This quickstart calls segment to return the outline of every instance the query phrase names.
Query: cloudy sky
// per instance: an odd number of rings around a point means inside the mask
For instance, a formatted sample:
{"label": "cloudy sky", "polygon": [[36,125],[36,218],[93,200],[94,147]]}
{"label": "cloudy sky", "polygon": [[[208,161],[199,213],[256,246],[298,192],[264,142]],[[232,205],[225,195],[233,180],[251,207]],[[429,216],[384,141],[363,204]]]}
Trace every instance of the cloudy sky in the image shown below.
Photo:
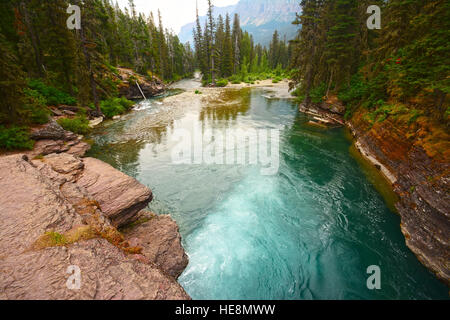
{"label": "cloudy sky", "polygon": [[[171,29],[178,34],[182,26],[188,23],[195,21],[195,16],[196,0],[134,0],[138,11],[145,13],[147,16],[152,10],[156,18],[158,8],[160,9],[165,27]],[[220,7],[235,4],[240,0],[213,0],[212,2],[214,6]],[[207,0],[198,0],[199,14],[201,15],[205,15],[207,11]],[[117,0],[119,4],[122,8],[128,5],[128,0]]]}

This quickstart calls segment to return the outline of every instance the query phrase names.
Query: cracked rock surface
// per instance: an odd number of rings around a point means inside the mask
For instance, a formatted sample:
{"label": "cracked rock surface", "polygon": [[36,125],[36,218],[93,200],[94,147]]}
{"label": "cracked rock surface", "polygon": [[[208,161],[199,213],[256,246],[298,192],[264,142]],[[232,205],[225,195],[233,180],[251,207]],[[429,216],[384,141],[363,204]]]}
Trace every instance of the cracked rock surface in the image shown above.
{"label": "cracked rock surface", "polygon": [[[175,281],[175,277],[158,265],[159,259],[145,259],[146,250],[153,252],[165,247],[164,255],[172,257],[163,261],[181,261],[186,257],[179,241],[178,229],[173,221],[163,217],[160,224],[151,230],[161,239],[153,248],[142,248],[142,253],[130,254],[114,243],[99,235],[115,229],[117,225],[133,222],[142,206],[146,206],[151,199],[151,191],[137,181],[94,159],[80,159],[75,156],[62,153],[31,161],[23,155],[0,156],[0,299],[190,299],[183,288]],[[73,290],[66,285],[71,274],[67,273],[70,266],[78,266],[80,273],[80,288]],[[91,228],[98,231],[97,236],[81,237],[76,241],[66,244],[64,235],[76,235],[76,230],[87,230]],[[44,246],[35,246],[44,235],[60,235]],[[148,241],[143,237],[142,244]]]}

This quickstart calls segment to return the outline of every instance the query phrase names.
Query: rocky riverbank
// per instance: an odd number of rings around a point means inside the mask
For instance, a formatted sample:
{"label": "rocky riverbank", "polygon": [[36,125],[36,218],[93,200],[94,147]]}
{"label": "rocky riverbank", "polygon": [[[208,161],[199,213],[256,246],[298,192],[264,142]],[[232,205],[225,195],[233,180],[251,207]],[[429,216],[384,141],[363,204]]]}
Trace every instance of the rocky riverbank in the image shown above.
{"label": "rocky riverbank", "polygon": [[[0,156],[0,258],[0,299],[49,299],[53,300],[78,299],[191,299],[176,281],[189,262],[181,243],[181,239],[176,223],[168,216],[159,216],[145,211],[146,206],[152,199],[152,192],[148,188],[105,163],[91,158],[80,158],[89,147],[79,137],[63,130],[54,122],[34,132],[38,149],[26,154],[15,154]],[[80,271],[79,288],[73,288],[68,280],[74,267]]]}
{"label": "rocky riverbank", "polygon": [[320,105],[312,106],[301,105],[299,110],[309,114],[313,113],[336,123],[344,123],[351,131],[355,139],[355,145],[363,157],[379,170],[389,183],[401,200],[395,205],[401,218],[401,230],[405,237],[406,244],[422,263],[440,279],[450,286],[450,225],[449,160],[431,156],[415,139],[408,138],[408,134],[400,126],[389,119],[374,125],[369,123],[363,113],[358,113],[350,120],[344,122],[342,109],[336,101],[328,101]]}

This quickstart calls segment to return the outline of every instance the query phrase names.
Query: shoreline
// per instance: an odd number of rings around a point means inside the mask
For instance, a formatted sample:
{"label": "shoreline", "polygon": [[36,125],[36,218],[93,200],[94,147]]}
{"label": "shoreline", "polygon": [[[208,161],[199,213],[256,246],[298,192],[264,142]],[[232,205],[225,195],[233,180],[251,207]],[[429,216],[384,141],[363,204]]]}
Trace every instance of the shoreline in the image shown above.
{"label": "shoreline", "polygon": [[[87,205],[83,204],[81,210],[93,211],[95,219],[99,218],[103,221],[101,227],[110,230],[130,224],[134,227],[124,232],[124,239],[111,245],[111,239],[102,235],[86,239],[80,238],[74,242],[58,244],[23,252],[11,254],[12,258],[3,263],[9,268],[15,268],[15,261],[26,259],[36,260],[46,256],[56,265],[62,264],[60,259],[65,259],[65,252],[80,259],[82,265],[89,270],[89,276],[102,280],[102,275],[97,270],[89,269],[88,265],[97,265],[98,261],[110,256],[121,265],[132,264],[137,268],[144,268],[149,278],[164,282],[167,290],[154,292],[154,288],[145,288],[145,298],[150,299],[167,298],[190,299],[176,280],[187,265],[187,257],[181,245],[181,238],[176,223],[168,216],[158,216],[141,210],[146,202],[152,198],[151,192],[135,180],[123,174],[99,160],[83,157],[85,152],[84,147],[75,154],[70,154],[71,149],[82,141],[80,136],[75,137],[66,132],[69,138],[79,143],[68,146],[66,140],[55,144],[53,140],[37,140],[39,146],[50,143],[49,153],[41,158],[29,159],[19,152],[14,155],[0,155],[0,161],[5,163],[4,169],[10,170],[19,179],[35,179],[46,186],[36,191],[42,193],[48,188],[59,194],[64,207],[55,206],[69,223],[50,228],[47,222],[49,212],[41,212],[39,227],[40,231],[24,229],[28,226],[19,226],[20,233],[30,233],[34,237],[25,239],[31,248],[47,237],[50,232],[71,240],[74,232],[78,234],[82,225],[83,232],[97,226],[92,219],[78,221],[77,212],[83,219],[87,218],[80,212],[79,200],[87,199]],[[399,176],[404,169],[395,170],[379,156],[385,150],[380,150],[377,141],[356,122],[341,120],[351,133],[352,143],[363,160],[377,172],[387,183],[400,200],[396,207],[402,221],[400,228],[408,247],[416,256],[419,261],[445,283],[449,285],[445,268],[418,245],[418,240],[410,225],[427,228],[427,224],[410,218],[411,201],[421,210],[425,210],[421,198],[405,200],[405,191],[409,186]],[[249,88],[260,88],[269,91],[268,99],[285,99],[285,95],[289,93],[287,80],[274,84],[267,80],[253,85],[241,84],[218,88],[191,88],[179,94],[163,98],[165,104],[174,105],[178,109],[193,103],[200,103],[205,100],[220,103],[222,94],[229,90],[239,90]],[[110,200],[105,201],[115,189],[108,177],[116,176],[140,191],[127,198],[130,205],[118,210],[122,213],[112,212]],[[153,237],[151,242],[157,245],[157,250],[173,256],[169,258],[170,265],[159,265],[156,257],[150,255],[156,250],[145,246],[149,236]],[[27,198],[28,194],[15,193],[0,203],[4,215],[9,218],[14,203],[21,202],[13,197]],[[60,275],[36,263],[31,270],[40,276],[60,278]],[[123,298],[128,298],[127,294],[133,294],[134,288],[122,282]],[[11,275],[20,280],[28,278],[30,274],[19,271]],[[37,297],[52,299],[51,290],[45,290]],[[98,251],[96,256],[87,257],[79,252]],[[164,240],[178,238],[176,248]],[[63,294],[69,299],[78,298],[69,291]],[[6,298],[25,293],[10,291]],[[313,116],[308,109],[299,107],[299,111]],[[333,113],[328,117],[337,123],[337,116]],[[141,265],[152,265],[157,264],[156,270]],[[89,292],[83,291],[82,296],[89,298]],[[24,173],[14,166],[27,168]],[[39,203],[42,195],[32,201]],[[203,94],[196,94],[195,90],[200,90]],[[33,282],[31,286],[43,285]],[[326,118],[326,112],[319,115]],[[28,155],[36,154],[34,149]],[[98,186],[93,189],[91,182]],[[52,260],[51,256],[56,256],[57,260]],[[136,275],[129,274],[134,280]],[[87,290],[94,290],[91,285]],[[63,208],[71,208],[68,212]],[[160,276],[161,269],[164,277]],[[3,250],[9,250],[7,246]]]}
{"label": "shoreline", "polygon": [[[429,158],[425,151],[405,140],[399,134],[392,131],[393,124],[387,123],[376,128],[368,128],[363,118],[355,118],[345,122],[342,117],[343,124],[351,133],[352,143],[362,160],[375,169],[398,199],[395,203],[395,208],[401,219],[400,229],[403,235],[407,246],[422,264],[441,281],[450,287],[450,272],[447,259],[450,228],[448,221],[448,204],[445,197],[439,196],[447,191],[445,175],[446,166]],[[315,113],[319,112],[322,117],[336,121],[336,114],[327,111],[300,105],[299,111],[312,116],[311,112]],[[429,177],[440,177],[438,184],[429,182]],[[391,197],[382,193],[384,199]],[[397,153],[402,150],[400,155]]]}

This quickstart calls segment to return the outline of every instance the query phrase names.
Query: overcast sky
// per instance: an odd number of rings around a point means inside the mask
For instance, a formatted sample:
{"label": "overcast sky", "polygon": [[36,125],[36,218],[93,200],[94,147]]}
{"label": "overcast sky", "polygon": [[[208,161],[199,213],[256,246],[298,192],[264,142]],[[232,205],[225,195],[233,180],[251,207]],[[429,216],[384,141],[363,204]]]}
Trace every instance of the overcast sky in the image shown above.
{"label": "overcast sky", "polygon": [[[178,34],[182,26],[188,23],[195,21],[196,7],[196,0],[134,0],[138,11],[149,15],[150,11],[153,11],[155,18],[157,15],[157,10],[160,9],[165,27],[173,30],[177,34]],[[214,6],[221,7],[236,4],[240,0],[213,0],[212,2]],[[198,0],[199,12],[200,16],[205,15],[207,11],[207,0]],[[128,0],[117,0],[119,4],[122,8],[128,5]]]}

